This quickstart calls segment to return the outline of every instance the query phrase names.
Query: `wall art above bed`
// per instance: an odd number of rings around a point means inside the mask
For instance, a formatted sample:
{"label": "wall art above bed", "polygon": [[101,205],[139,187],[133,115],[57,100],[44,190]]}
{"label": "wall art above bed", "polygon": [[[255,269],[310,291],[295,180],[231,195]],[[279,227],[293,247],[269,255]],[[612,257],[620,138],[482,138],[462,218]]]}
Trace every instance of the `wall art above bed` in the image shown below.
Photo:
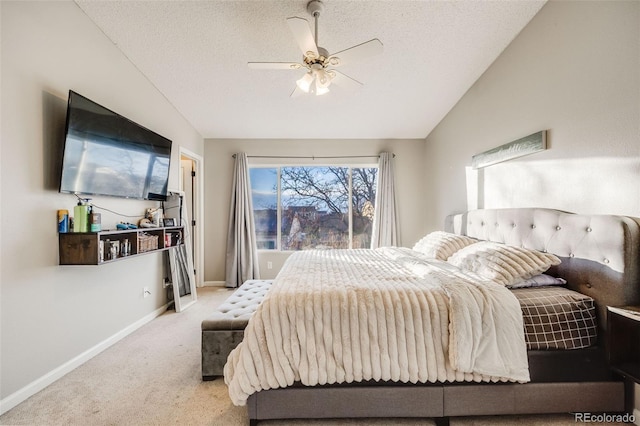
{"label": "wall art above bed", "polygon": [[472,168],[475,169],[486,167],[501,162],[542,151],[546,149],[546,129],[533,134],[478,154],[472,156]]}

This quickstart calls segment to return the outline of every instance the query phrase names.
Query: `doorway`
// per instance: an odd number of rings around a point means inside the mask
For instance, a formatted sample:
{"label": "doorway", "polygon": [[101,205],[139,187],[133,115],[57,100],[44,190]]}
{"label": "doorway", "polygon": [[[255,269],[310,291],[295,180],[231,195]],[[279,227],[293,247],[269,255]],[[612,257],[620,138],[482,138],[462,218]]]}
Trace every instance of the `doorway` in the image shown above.
{"label": "doorway", "polygon": [[186,248],[191,251],[194,266],[194,272],[196,287],[202,287],[204,282],[203,257],[203,228],[202,224],[203,212],[203,186],[201,182],[202,166],[203,162],[202,157],[181,147],[180,150],[180,190],[184,192],[184,201],[188,217],[188,223],[185,223],[185,228],[191,236],[191,246]]}

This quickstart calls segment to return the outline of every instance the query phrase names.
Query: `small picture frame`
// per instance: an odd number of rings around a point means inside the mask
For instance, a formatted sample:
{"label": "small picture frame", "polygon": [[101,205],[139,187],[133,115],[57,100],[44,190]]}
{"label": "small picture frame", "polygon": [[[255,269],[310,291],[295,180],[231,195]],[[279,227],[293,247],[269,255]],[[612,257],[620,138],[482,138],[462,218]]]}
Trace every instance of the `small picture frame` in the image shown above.
{"label": "small picture frame", "polygon": [[177,226],[177,219],[175,218],[164,218],[163,221],[163,225],[166,227],[170,227]]}

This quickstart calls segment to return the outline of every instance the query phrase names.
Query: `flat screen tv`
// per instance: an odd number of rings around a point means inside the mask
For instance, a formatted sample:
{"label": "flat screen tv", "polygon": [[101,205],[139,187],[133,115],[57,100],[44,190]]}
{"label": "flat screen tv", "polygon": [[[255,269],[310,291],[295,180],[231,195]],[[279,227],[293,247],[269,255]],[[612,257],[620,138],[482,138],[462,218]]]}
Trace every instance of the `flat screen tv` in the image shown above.
{"label": "flat screen tv", "polygon": [[167,196],[171,149],[172,141],[70,90],[67,109],[65,138],[60,187],[59,192],[89,195],[102,195],[136,199],[165,201]]}

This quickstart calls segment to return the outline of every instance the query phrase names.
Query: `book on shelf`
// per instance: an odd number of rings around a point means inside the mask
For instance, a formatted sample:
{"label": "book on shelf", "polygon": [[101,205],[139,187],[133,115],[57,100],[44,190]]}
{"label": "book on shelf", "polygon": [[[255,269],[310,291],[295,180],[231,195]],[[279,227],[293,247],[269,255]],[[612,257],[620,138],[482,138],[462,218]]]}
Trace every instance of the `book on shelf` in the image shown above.
{"label": "book on shelf", "polygon": [[615,307],[609,306],[608,309],[610,311],[629,318],[640,321],[640,307]]}

